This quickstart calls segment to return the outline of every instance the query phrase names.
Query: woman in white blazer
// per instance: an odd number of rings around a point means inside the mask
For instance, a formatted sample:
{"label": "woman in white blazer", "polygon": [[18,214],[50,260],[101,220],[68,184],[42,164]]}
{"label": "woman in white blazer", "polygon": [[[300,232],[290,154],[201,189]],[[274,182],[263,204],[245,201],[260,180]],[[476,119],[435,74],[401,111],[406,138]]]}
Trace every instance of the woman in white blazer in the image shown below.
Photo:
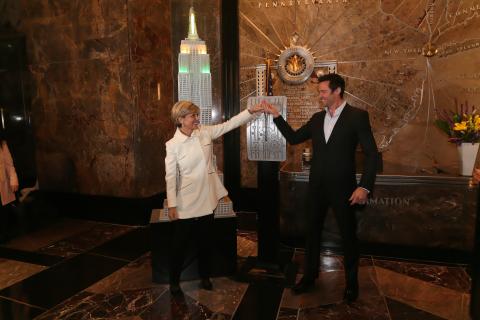
{"label": "woman in white blazer", "polygon": [[210,267],[213,225],[213,212],[221,198],[227,195],[227,191],[222,184],[215,169],[213,161],[213,140],[253,119],[255,114],[264,110],[262,105],[255,106],[249,110],[245,110],[226,122],[216,125],[199,125],[199,107],[189,101],[179,101],[172,107],[171,116],[177,128],[173,138],[166,142],[166,156],[165,160],[167,200],[169,217],[173,224],[173,235],[169,265],[170,291],[174,294],[182,293],[179,284],[184,260],[184,251],[189,240],[194,236],[199,250],[198,263],[202,289],[212,290],[212,285],[210,279]]}
{"label": "woman in white blazer", "polygon": [[0,133],[0,190],[1,206],[0,213],[1,217],[0,222],[0,243],[8,239],[8,229],[9,227],[8,218],[9,213],[7,205],[16,200],[15,193],[18,189],[19,184],[16,172],[10,152],[6,141],[2,133]]}

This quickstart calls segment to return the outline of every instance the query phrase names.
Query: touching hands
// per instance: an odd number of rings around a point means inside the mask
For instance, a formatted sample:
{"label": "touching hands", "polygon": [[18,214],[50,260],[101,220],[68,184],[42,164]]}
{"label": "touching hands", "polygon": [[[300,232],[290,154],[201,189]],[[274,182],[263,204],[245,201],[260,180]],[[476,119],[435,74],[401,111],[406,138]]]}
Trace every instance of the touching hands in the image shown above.
{"label": "touching hands", "polygon": [[270,104],[265,101],[262,101],[262,102],[250,108],[249,111],[251,114],[256,113],[262,112],[265,113],[272,114],[274,118],[278,117],[280,114],[276,108]]}
{"label": "touching hands", "polygon": [[360,187],[357,187],[353,193],[349,200],[350,201],[350,205],[358,204],[362,205],[366,204],[366,203],[368,195],[368,191]]}
{"label": "touching hands", "polygon": [[252,107],[247,110],[251,113],[249,114],[252,114],[262,112],[264,112],[264,102],[261,103],[256,105],[255,105]]}
{"label": "touching hands", "polygon": [[265,102],[262,102],[264,106],[264,112],[272,115],[274,119],[281,115],[280,114],[278,110],[273,106],[272,105]]}

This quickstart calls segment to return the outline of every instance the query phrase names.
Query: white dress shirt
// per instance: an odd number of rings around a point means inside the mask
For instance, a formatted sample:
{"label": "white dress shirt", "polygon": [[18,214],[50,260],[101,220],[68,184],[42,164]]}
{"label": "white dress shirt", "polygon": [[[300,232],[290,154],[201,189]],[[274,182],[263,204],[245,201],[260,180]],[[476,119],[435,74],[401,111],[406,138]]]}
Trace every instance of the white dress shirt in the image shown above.
{"label": "white dress shirt", "polygon": [[324,120],[324,129],[325,141],[327,144],[335,125],[339,118],[341,113],[346,105],[346,101],[345,101],[334,111],[334,115],[332,116],[331,116],[327,106],[325,108],[326,114]]}

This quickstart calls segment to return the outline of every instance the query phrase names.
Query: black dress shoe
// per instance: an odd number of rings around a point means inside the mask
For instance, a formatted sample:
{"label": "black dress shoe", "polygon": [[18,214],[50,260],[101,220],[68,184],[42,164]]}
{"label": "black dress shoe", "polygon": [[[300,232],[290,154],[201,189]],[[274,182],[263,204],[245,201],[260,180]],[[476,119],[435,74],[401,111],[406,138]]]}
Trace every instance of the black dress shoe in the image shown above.
{"label": "black dress shoe", "polygon": [[357,300],[359,293],[358,284],[354,285],[351,285],[346,287],[344,294],[344,299],[348,304],[352,303]]}
{"label": "black dress shoe", "polygon": [[182,294],[182,292],[181,288],[178,283],[171,283],[169,289],[171,294],[174,295],[178,295]]}
{"label": "black dress shoe", "polygon": [[300,294],[305,293],[309,291],[314,288],[315,284],[315,282],[314,280],[303,277],[292,289],[295,295],[296,294]]}
{"label": "black dress shoe", "polygon": [[201,288],[205,289],[206,290],[212,290],[213,288],[212,282],[211,282],[209,278],[205,278],[203,279],[202,279],[200,284]]}

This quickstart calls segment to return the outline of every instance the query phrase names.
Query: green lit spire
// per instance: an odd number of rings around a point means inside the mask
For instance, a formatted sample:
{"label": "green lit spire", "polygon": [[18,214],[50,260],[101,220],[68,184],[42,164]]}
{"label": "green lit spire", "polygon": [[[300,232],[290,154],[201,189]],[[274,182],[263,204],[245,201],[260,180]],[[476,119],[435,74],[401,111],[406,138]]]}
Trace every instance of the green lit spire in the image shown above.
{"label": "green lit spire", "polygon": [[193,7],[191,7],[189,13],[189,28],[188,37],[187,39],[191,40],[195,40],[199,39],[198,32],[197,34],[197,29],[195,19],[195,13]]}

